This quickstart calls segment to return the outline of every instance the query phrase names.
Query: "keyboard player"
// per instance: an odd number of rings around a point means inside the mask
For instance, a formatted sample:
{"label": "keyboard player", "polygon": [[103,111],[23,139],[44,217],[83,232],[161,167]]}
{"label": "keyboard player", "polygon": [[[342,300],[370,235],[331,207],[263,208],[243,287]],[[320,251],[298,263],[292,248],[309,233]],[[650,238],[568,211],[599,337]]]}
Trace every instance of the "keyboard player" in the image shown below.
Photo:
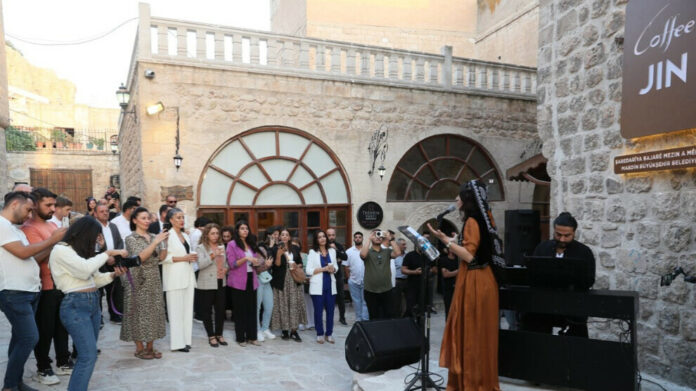
{"label": "keyboard player", "polygon": [[[554,239],[542,242],[534,250],[534,256],[555,257],[562,262],[563,258],[571,258],[590,259],[594,270],[595,258],[589,247],[575,240],[575,233],[578,225],[576,220],[569,212],[563,212],[553,221]],[[551,334],[553,327],[561,327],[560,335],[588,337],[587,318],[570,317],[547,314],[526,313],[521,315],[521,326],[522,330]]]}

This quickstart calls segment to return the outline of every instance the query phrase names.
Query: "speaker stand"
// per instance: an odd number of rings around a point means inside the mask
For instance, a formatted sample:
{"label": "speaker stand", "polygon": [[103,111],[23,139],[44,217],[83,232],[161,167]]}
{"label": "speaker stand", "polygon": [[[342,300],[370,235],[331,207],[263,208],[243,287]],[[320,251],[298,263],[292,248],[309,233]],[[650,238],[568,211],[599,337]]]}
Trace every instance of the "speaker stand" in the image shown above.
{"label": "speaker stand", "polygon": [[[418,314],[414,314],[416,320],[422,319],[419,323],[421,332],[424,336],[421,348],[421,357],[418,371],[412,374],[413,378],[406,386],[405,391],[421,390],[425,391],[429,389],[442,390],[446,389],[441,385],[442,381],[436,382],[430,377],[429,366],[430,336],[430,325],[431,313],[430,306],[426,304],[426,294],[429,288],[429,280],[430,270],[432,266],[430,261],[426,261],[423,267],[423,272],[421,275],[421,290],[419,293],[419,303]],[[419,253],[422,258],[427,259],[425,255]]]}

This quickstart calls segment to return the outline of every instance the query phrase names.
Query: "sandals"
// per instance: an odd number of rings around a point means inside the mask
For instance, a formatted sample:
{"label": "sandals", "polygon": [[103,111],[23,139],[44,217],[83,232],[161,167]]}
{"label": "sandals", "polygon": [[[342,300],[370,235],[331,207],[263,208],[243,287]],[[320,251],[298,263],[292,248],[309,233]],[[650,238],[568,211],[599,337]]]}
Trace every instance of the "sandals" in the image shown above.
{"label": "sandals", "polygon": [[[145,360],[150,360],[154,358],[155,358],[154,353],[150,351],[146,350],[142,350],[134,353],[134,357]],[[161,359],[161,355],[160,353],[160,357]]]}
{"label": "sandals", "polygon": [[224,340],[223,336],[218,336],[216,337],[219,344],[223,346],[228,346],[228,343]]}
{"label": "sandals", "polygon": [[155,349],[147,351],[153,355],[154,359],[161,359],[163,354]]}
{"label": "sandals", "polygon": [[217,338],[214,336],[210,337],[209,338],[209,343],[211,347],[218,348],[219,346],[219,344]]}

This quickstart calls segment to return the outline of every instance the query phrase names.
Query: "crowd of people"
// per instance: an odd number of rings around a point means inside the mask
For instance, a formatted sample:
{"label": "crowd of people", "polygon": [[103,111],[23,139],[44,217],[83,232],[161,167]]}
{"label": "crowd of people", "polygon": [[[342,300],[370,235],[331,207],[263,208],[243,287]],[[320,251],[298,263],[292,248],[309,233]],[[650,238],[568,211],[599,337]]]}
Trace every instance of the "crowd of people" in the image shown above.
{"label": "crowd of people", "polygon": [[[169,351],[185,353],[191,351],[194,317],[203,324],[211,348],[229,345],[223,334],[227,310],[232,310],[236,343],[243,348],[277,337],[302,343],[298,330],[315,329],[317,343],[336,343],[333,336],[336,307],[339,323],[346,325],[343,283],[347,281],[356,321],[412,316],[417,318],[432,307],[434,281],[421,285],[426,267],[443,291],[447,324],[440,362],[450,369],[450,380],[459,388],[469,384],[466,367],[469,354],[485,369],[486,385],[497,386],[497,286],[486,260],[491,256],[489,233],[494,226],[489,210],[481,209],[479,182],[464,184],[456,202],[467,216],[461,238],[451,237],[431,227],[432,234],[441,241],[442,257],[434,264],[418,249],[406,253],[407,243],[392,231],[371,230],[364,242],[363,232],[354,232],[352,246],[346,250],[336,239],[336,229],[314,231],[309,252],[303,252],[300,240],[283,227],[268,227],[264,240],[259,240],[245,220],[237,221],[234,226],[220,226],[203,217],[196,219],[193,229],[186,231],[184,214],[171,194],[154,214],[142,206],[139,197],[129,197],[121,204],[119,194],[111,187],[102,199],[87,198],[85,216],[71,212],[73,202],[46,189],[18,187],[6,195],[0,219],[0,308],[13,326],[3,390],[33,390],[23,382],[23,367],[33,349],[38,367],[34,380],[46,385],[60,382],[56,375],[71,375],[68,390],[86,390],[98,355],[97,338],[104,321],[101,309],[104,295],[111,323],[121,324],[120,339],[134,344],[134,357],[145,360],[162,358],[163,354],[155,348],[155,341],[164,338],[169,323]],[[49,354],[52,342],[55,348],[55,372]],[[72,353],[68,335],[73,339]]]}

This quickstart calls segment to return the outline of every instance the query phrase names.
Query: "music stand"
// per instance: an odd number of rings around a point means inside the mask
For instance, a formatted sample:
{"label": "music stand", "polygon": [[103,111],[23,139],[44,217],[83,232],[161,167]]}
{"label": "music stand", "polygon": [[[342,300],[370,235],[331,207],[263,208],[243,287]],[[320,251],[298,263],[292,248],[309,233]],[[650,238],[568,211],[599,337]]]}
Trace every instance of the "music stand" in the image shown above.
{"label": "music stand", "polygon": [[[429,388],[437,390],[443,390],[446,388],[435,382],[430,376],[429,367],[430,333],[430,323],[431,315],[430,306],[426,306],[425,299],[429,281],[429,276],[431,267],[430,262],[435,262],[431,258],[427,265],[425,265],[423,274],[421,274],[421,289],[419,295],[419,309],[424,319],[419,324],[420,330],[424,337],[422,341],[420,363],[420,370],[415,372],[412,380],[408,382],[404,391],[420,390],[425,391]],[[423,237],[410,226],[401,226],[397,229],[414,243],[414,249],[420,248],[419,239]],[[415,384],[420,381],[420,385]]]}

